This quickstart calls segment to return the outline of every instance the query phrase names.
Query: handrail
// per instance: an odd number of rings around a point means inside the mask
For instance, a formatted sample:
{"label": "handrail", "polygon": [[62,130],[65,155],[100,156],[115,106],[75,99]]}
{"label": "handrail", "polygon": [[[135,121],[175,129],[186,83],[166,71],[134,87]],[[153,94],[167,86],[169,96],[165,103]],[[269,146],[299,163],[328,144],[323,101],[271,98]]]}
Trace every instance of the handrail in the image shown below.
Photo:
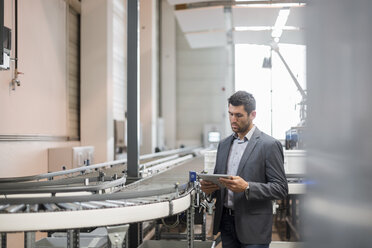
{"label": "handrail", "polygon": [[[83,172],[104,167],[127,163],[127,159],[123,159],[121,160],[117,160],[96,164],[90,165],[62,171],[46,173],[37,175],[20,177],[16,177],[0,178],[0,186],[2,182],[3,183],[18,182],[31,181],[45,179],[49,179],[57,176],[61,176],[78,172]],[[142,160],[152,158],[169,155],[177,153],[187,152],[191,152],[193,150],[197,147],[191,147],[187,148],[178,149],[167,151],[156,153],[143,155],[139,157],[141,161]]]}
{"label": "handrail", "polygon": [[[117,200],[132,199],[134,198],[149,197],[157,195],[161,195],[175,193],[178,191],[185,191],[188,187],[188,182],[186,184],[152,190],[140,191],[120,192],[108,194],[81,195],[77,196],[50,197],[40,197],[30,198],[26,197],[16,198],[12,198],[0,199],[0,204],[2,205],[11,204],[9,205],[20,204],[36,204],[59,203],[64,203],[83,202],[94,201]],[[189,193],[188,191],[184,193]]]}

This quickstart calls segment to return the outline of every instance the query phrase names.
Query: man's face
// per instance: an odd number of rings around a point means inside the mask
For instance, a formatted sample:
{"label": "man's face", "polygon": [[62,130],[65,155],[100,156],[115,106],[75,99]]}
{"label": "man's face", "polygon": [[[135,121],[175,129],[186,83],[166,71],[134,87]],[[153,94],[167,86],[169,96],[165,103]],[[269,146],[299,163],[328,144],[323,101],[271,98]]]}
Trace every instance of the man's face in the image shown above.
{"label": "man's face", "polygon": [[229,104],[228,113],[229,111],[229,118],[231,126],[233,132],[238,133],[246,133],[249,129],[252,124],[252,122],[256,115],[256,112],[254,111],[251,112],[249,116],[246,110],[245,112],[244,105],[236,106]]}

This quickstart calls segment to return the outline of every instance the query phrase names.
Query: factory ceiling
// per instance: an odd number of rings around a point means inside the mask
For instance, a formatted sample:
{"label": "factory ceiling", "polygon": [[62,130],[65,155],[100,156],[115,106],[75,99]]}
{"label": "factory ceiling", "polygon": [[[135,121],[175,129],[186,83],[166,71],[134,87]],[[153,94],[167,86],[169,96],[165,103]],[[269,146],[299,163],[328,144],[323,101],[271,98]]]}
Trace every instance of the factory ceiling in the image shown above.
{"label": "factory ceiling", "polygon": [[174,5],[174,12],[180,27],[186,38],[191,48],[201,48],[225,46],[229,44],[251,44],[268,45],[274,40],[281,43],[300,44],[304,44],[304,11],[305,3],[301,1],[254,1],[230,1],[168,0],[169,4]]}

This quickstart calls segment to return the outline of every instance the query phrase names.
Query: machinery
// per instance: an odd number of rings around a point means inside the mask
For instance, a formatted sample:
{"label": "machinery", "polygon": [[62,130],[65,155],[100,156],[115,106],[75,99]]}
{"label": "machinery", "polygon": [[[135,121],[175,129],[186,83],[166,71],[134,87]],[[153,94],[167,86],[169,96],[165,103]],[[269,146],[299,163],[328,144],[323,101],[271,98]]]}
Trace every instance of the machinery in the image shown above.
{"label": "machinery", "polygon": [[285,147],[288,150],[303,150],[305,147],[304,139],[304,135],[305,127],[303,126],[295,126],[297,127],[293,127],[287,131],[286,130]]}
{"label": "machinery", "polygon": [[[136,224],[140,226],[141,247],[214,247],[214,241],[206,239],[206,216],[213,213],[214,202],[206,197],[200,189],[197,173],[203,170],[204,164],[200,148],[186,148],[163,152],[140,156],[139,170],[141,179],[133,183],[127,184],[126,167],[127,160],[120,160],[74,168],[69,170],[54,172],[33,176],[13,178],[0,178],[0,230],[1,236],[0,247],[6,247],[7,232],[24,232],[25,242],[25,247],[128,247],[128,234],[131,226]],[[289,189],[291,194],[303,194],[303,187],[299,181],[292,182]],[[35,231],[48,232],[48,237],[35,242]],[[155,240],[142,240],[149,230],[155,230]],[[183,225],[186,229],[175,232],[169,232],[170,228]],[[292,169],[297,160],[287,159],[287,167]],[[201,232],[195,231],[195,225],[201,225]],[[277,244],[273,243],[271,247],[282,247]],[[301,154],[293,154],[297,158],[301,158]]]}
{"label": "machinery", "polygon": [[[186,211],[187,231],[187,239],[189,243],[189,247],[193,247],[194,237],[193,229],[195,210],[201,204],[201,192],[195,181],[189,182],[189,170],[202,170],[203,163],[201,159],[191,162],[197,151],[192,149],[180,149],[173,151],[140,156],[142,162],[139,169],[142,179],[126,186],[126,160],[121,160],[75,168],[70,170],[55,172],[33,176],[13,178],[0,178],[0,219],[1,247],[6,247],[6,232],[25,232],[25,247],[67,247],[83,247],[120,247],[127,242],[125,238],[130,223],[138,223],[170,217]],[[35,243],[35,231],[46,231],[50,233],[49,237]]]}
{"label": "machinery", "polygon": [[[292,149],[304,149],[305,146],[303,140],[303,132],[305,128],[306,114],[306,108],[307,94],[302,88],[297,79],[289,67],[281,53],[280,53],[278,44],[275,42],[271,42],[271,50],[275,51],[278,55],[284,65],[289,73],[291,77],[302,97],[300,104],[299,102],[300,108],[300,118],[301,122],[297,126],[292,128],[286,132],[285,147],[287,150]],[[270,61],[270,65],[268,65],[268,61],[264,60],[264,67],[271,66],[271,59]]]}

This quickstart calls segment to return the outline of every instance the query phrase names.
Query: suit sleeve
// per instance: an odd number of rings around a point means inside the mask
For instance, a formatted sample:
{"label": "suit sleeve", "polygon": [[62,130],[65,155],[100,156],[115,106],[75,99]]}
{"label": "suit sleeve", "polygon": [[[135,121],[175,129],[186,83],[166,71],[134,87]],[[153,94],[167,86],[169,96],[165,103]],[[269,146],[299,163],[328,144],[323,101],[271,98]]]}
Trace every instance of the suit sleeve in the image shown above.
{"label": "suit sleeve", "polygon": [[271,143],[267,148],[268,149],[265,153],[265,163],[266,183],[254,182],[249,182],[249,199],[268,199],[272,200],[285,198],[288,193],[288,186],[287,181],[284,170],[284,159],[283,150],[282,146],[280,142],[276,140],[276,141]]}
{"label": "suit sleeve", "polygon": [[[220,190],[218,190],[216,191],[211,194],[211,198],[216,198],[217,196],[217,192],[220,192]],[[217,159],[216,162],[213,174],[218,174],[217,171]],[[216,158],[218,157],[218,153],[220,148],[220,144],[219,142],[217,149],[217,154]]]}

